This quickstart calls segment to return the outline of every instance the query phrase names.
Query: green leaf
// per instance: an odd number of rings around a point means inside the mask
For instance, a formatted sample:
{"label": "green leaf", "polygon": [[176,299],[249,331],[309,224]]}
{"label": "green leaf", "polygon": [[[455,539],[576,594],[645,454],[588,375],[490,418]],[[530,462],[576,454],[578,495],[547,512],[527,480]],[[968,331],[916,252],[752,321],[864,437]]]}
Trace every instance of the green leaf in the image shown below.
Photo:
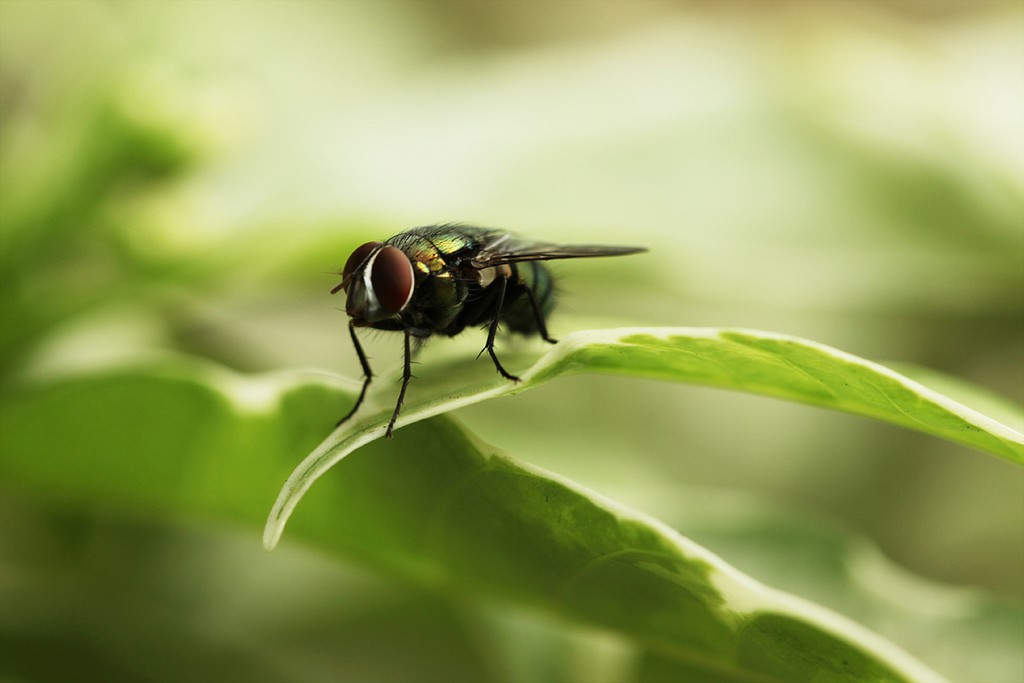
{"label": "green leaf", "polygon": [[[523,373],[521,383],[511,383],[492,373],[480,374],[480,366],[459,362],[434,365],[415,386],[397,424],[401,426],[485,400],[525,391],[562,374],[597,372],[703,384],[777,397],[872,417],[984,450],[1019,464],[1024,463],[1024,435],[992,419],[887,368],[818,343],[779,334],[742,330],[699,328],[630,328],[577,332],[560,341]],[[393,407],[386,404],[378,409],[368,406],[363,414],[340,427],[298,466],[283,487],[268,520],[263,542],[273,549],[293,509],[315,480],[350,453],[383,435]]]}
{"label": "green leaf", "polygon": [[[296,535],[418,583],[455,593],[538,607],[571,620],[614,631],[657,658],[658,667],[703,672],[702,680],[761,681],[936,681],[942,679],[886,640],[819,606],[766,587],[658,521],[622,507],[557,476],[517,462],[474,438],[452,420],[441,417],[404,429],[402,439],[374,441],[311,492],[293,523]],[[268,503],[296,448],[311,446],[323,424],[329,422],[343,393],[330,378],[305,373],[246,379],[216,368],[176,362],[60,381],[6,401],[0,420],[4,441],[3,484],[98,505],[171,510],[177,514],[242,520],[252,525]]]}

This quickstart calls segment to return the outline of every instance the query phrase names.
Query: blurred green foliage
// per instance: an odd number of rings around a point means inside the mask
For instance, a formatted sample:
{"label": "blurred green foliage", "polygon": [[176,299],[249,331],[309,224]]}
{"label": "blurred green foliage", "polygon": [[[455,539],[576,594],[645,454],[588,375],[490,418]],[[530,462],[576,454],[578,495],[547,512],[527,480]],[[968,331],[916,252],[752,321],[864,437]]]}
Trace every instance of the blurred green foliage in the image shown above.
{"label": "blurred green foliage", "polygon": [[[581,632],[581,623],[606,629],[629,659],[657,658],[659,676],[674,672],[675,679],[810,681],[829,671],[832,681],[936,680],[913,675],[913,666],[837,619],[762,586],[655,522],[499,453],[445,416],[403,427],[394,441],[378,440],[355,452],[306,494],[287,536],[287,546],[299,539],[452,598],[472,613],[488,600],[509,604],[490,608],[502,613],[530,609],[564,618],[563,636]],[[198,521],[217,520],[251,527],[265,509],[290,464],[292,448],[311,449],[338,402],[355,398],[316,374],[283,373],[263,378],[244,377],[195,360],[169,359],[59,381],[6,401],[0,425],[9,452],[4,473],[7,484],[59,508],[68,504]],[[944,656],[953,640],[971,632],[973,653],[987,662],[969,667],[973,677],[991,681],[1014,671],[1007,644],[1024,624],[1024,610],[902,575],[868,547],[857,547],[835,532],[777,513],[746,500],[709,494],[706,500],[688,503],[689,512],[705,511],[679,526],[725,546],[756,569],[857,615],[866,626],[877,627],[927,661],[935,659],[949,672],[967,671]],[[70,608],[25,619],[45,601],[31,591],[6,596],[12,618],[3,623],[10,643],[43,644],[70,625],[104,623],[87,599],[82,613]],[[127,658],[114,644],[135,616],[113,612],[111,640],[97,638],[96,649],[123,665],[146,672],[178,643],[137,642]],[[41,672],[38,649],[8,651],[8,670],[36,676]],[[10,577],[28,585],[44,584],[26,575],[24,558],[16,557]],[[235,667],[234,677],[252,668],[214,653],[215,667]],[[90,531],[82,525],[70,532],[72,543],[89,542]],[[288,625],[272,630],[274,641],[288,640]],[[64,418],[61,430],[48,428],[53,414]],[[215,564],[199,562],[196,572],[215,571]],[[314,628],[320,623],[316,609],[307,614]],[[107,668],[93,662],[87,669],[95,675]],[[537,631],[538,616],[531,617],[527,631]],[[266,619],[276,609],[253,608]],[[271,652],[286,650],[283,642],[272,642]],[[173,559],[166,569],[175,574],[181,567]],[[539,640],[553,640],[542,626]],[[173,628],[188,632],[188,619]],[[926,415],[910,405],[908,415]],[[386,410],[375,420],[383,429]]]}
{"label": "blurred green foliage", "polygon": [[[803,335],[866,357],[928,365],[1024,403],[1024,11],[1018,3],[773,3],[765,6],[664,3],[366,2],[78,2],[1,0],[0,16],[0,410],[47,378],[166,351],[195,355],[245,371],[310,366],[359,374],[328,288],[352,246],[419,223],[473,220],[553,241],[630,242],[653,248],[646,260],[563,268],[564,294],[551,333],[612,324],[745,326]],[[584,662],[599,661],[628,678],[638,667],[620,644],[589,632],[577,638],[543,620],[459,605],[293,548],[265,558],[252,520],[239,529],[89,500],[56,504],[48,493],[19,490],[3,478],[11,454],[0,436],[3,660],[25,664],[10,674],[45,681],[88,671],[105,680],[225,679],[312,680],[342,669],[354,680],[528,680],[541,669],[553,680],[597,680]],[[578,378],[461,414],[481,436],[514,454],[669,521],[694,513],[677,491],[729,489],[837,520],[919,574],[1012,597],[1024,597],[1024,540],[1020,530],[1024,477],[1008,463],[968,456],[960,447],[862,420],[694,388]],[[382,367],[400,354],[384,335],[370,346]],[[507,652],[531,632],[533,671]],[[160,470],[156,447],[139,476]],[[451,342],[470,357],[479,340]],[[30,640],[11,624],[39,624]],[[655,681],[658,662],[638,666]]]}

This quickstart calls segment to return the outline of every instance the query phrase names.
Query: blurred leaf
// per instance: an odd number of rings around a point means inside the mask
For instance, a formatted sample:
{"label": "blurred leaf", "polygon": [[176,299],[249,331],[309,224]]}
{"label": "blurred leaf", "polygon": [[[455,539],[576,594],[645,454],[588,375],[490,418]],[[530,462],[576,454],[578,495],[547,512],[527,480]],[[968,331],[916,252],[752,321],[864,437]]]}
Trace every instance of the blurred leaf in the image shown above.
{"label": "blurred leaf", "polygon": [[1024,679],[1024,658],[1020,657],[1019,635],[1024,627],[1024,612],[1019,605],[995,604],[976,589],[929,582],[886,559],[875,546],[845,529],[793,510],[768,505],[763,501],[731,492],[683,489],[676,495],[687,500],[678,513],[661,516],[676,529],[685,529],[688,537],[728,559],[732,565],[767,584],[821,604],[887,636],[953,680],[998,682]]}
{"label": "blurred leaf", "polygon": [[477,683],[512,683],[491,673],[477,645],[476,623],[465,619],[467,603],[358,568],[322,551],[294,545],[270,556],[261,548],[254,528],[206,518],[191,521],[98,504],[73,506],[15,492],[7,485],[0,500],[0,679],[7,681],[103,681],[107,683],[180,683],[184,681],[244,681],[248,683],[287,683],[337,680],[339,671],[345,671],[344,680],[368,683],[473,681]]}
{"label": "blurred leaf", "polygon": [[[176,119],[166,113],[176,103],[172,91],[154,97],[149,76],[132,79],[123,77],[98,89],[91,97],[68,101],[57,118],[45,121],[48,142],[30,153],[46,160],[38,173],[21,173],[19,160],[25,152],[0,155],[0,187],[5,198],[0,231],[4,247],[0,252],[0,284],[8,294],[0,301],[0,315],[6,322],[0,329],[0,380],[19,369],[41,339],[66,320],[110,301],[148,292],[161,278],[132,247],[127,236],[142,230],[136,207],[145,198],[154,197],[197,165],[209,151],[195,136],[196,121],[183,114]],[[3,151],[17,147],[5,139]]]}
{"label": "blurred leaf", "polygon": [[[623,508],[573,484],[500,455],[449,420],[440,417],[408,428],[394,442],[374,441],[308,495],[292,526],[297,535],[417,582],[463,593],[540,606],[575,620],[612,629],[688,670],[721,669],[721,680],[811,680],[812,672],[831,671],[831,680],[939,680],[893,647],[861,628],[818,607],[764,587],[656,521]],[[294,453],[311,447],[335,415],[343,393],[329,378],[303,373],[244,379],[213,366],[172,362],[53,382],[6,402],[0,421],[4,438],[3,483],[50,497],[83,501],[93,505],[162,509],[177,515],[212,515],[253,524],[266,508]]]}

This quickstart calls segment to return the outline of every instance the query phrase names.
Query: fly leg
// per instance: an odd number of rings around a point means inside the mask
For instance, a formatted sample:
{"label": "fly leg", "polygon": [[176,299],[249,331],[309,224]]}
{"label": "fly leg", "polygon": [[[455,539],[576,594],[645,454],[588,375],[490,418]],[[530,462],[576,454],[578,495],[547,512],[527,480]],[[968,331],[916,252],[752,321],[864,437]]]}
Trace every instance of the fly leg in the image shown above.
{"label": "fly leg", "polygon": [[353,416],[359,408],[365,397],[368,388],[372,380],[372,372],[367,359],[356,334],[354,325],[350,323],[349,328],[351,338],[364,374],[364,381],[359,395],[354,405],[347,414],[337,421],[336,426],[339,426]]}
{"label": "fly leg", "polygon": [[386,431],[386,438],[392,438],[392,434],[395,423],[400,413],[408,385],[412,377],[411,364],[411,332],[407,328],[404,332],[404,367],[401,387],[396,405]]}
{"label": "fly leg", "polygon": [[542,339],[547,342],[553,344],[557,343],[557,340],[550,337],[547,330],[545,319],[533,293],[532,289],[524,284],[523,286],[525,290],[537,323],[539,333]]}
{"label": "fly leg", "polygon": [[507,282],[507,278],[503,277],[500,280],[500,288],[494,317],[489,327],[487,340],[484,349],[480,352],[487,351],[491,358],[498,372],[505,378],[515,382],[520,381],[520,378],[507,372],[501,364],[497,357],[493,347],[496,334],[505,296]]}

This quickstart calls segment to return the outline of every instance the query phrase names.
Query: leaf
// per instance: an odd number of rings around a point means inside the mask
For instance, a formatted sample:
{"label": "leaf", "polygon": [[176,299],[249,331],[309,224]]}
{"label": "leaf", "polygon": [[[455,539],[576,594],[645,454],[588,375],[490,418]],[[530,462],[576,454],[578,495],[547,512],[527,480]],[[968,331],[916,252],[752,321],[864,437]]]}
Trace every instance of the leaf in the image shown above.
{"label": "leaf", "polygon": [[[450,592],[536,607],[572,620],[612,630],[653,655],[657,668],[703,672],[702,680],[759,681],[937,681],[941,678],[877,635],[814,604],[766,587],[656,520],[626,509],[576,485],[497,453],[445,417],[405,429],[402,440],[374,442],[343,464],[343,469],[312,491],[293,523],[297,536],[415,582]],[[63,380],[6,401],[0,419],[4,439],[3,482],[53,498],[89,501],[94,505],[162,509],[179,514],[254,522],[269,501],[294,448],[311,445],[320,426],[333,415],[342,392],[328,377],[295,373],[248,379],[211,367],[176,362]]]}
{"label": "leaf", "polygon": [[[598,372],[685,382],[742,390],[872,417],[984,450],[1019,464],[1024,464],[1024,435],[887,368],[818,343],[774,333],[710,328],[630,328],[576,332],[559,342],[522,374],[522,383],[510,383],[490,372],[485,379],[469,370],[465,362],[450,367],[439,363],[415,386],[397,424],[401,426],[485,400],[524,391],[563,374]],[[368,406],[363,415],[342,425],[298,466],[286,482],[270,514],[264,536],[265,546],[274,548],[293,509],[314,481],[348,454],[383,435],[393,407],[386,405],[377,411]]]}

